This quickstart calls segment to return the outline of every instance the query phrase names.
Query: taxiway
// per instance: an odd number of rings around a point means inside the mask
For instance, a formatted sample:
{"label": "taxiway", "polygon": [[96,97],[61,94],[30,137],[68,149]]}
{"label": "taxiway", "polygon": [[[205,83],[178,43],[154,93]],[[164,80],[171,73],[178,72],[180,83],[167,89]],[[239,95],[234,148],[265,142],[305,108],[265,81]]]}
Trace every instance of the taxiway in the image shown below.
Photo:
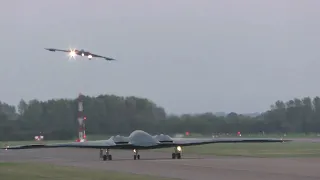
{"label": "taxiway", "polygon": [[72,166],[108,170],[138,174],[145,174],[149,175],[182,179],[187,180],[229,180],[233,179],[242,180],[242,179],[249,180],[271,180],[316,180],[320,179],[320,158],[258,158],[236,157],[221,157],[198,155],[184,154],[183,159],[177,160],[172,160],[170,153],[147,151],[140,151],[141,156],[141,160],[133,160],[133,153],[130,151],[111,151],[113,157],[113,161],[100,161],[98,150],[88,149],[31,149],[29,150],[12,150],[10,151],[0,150],[0,161],[13,161],[26,162],[30,161]]}

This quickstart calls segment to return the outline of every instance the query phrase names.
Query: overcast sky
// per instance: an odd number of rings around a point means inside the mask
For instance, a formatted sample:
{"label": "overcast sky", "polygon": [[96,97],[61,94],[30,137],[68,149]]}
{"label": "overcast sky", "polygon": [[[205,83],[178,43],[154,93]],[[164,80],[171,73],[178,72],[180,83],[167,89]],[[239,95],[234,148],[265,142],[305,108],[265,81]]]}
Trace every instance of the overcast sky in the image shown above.
{"label": "overcast sky", "polygon": [[[93,96],[101,94],[131,95],[149,98],[170,113],[190,113],[227,111],[246,112],[266,111],[277,99],[287,100],[297,97],[320,95],[320,25],[319,16],[320,1],[316,0],[227,0],[121,0],[56,0],[52,1],[36,0],[11,0],[2,3],[0,9],[1,34],[0,47],[1,56],[0,63],[0,100],[16,106],[21,98],[28,100],[35,98],[42,100],[53,98],[76,98],[79,92]],[[118,61],[110,62],[100,59],[93,61],[78,57],[76,62],[68,60],[67,55],[61,52],[50,52],[43,49],[46,47],[59,48],[63,49],[74,48],[89,50],[94,53],[118,59]]]}

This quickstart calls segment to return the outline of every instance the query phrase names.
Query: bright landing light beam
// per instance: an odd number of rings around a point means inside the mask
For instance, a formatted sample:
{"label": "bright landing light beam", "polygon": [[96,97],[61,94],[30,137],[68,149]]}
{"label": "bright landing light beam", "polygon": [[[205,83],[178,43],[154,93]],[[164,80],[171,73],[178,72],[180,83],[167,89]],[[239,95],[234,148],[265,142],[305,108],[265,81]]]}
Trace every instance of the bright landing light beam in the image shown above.
{"label": "bright landing light beam", "polygon": [[69,55],[69,61],[72,57],[72,59],[75,59],[76,55],[77,55],[75,51],[75,50],[70,49],[70,51],[68,55]]}

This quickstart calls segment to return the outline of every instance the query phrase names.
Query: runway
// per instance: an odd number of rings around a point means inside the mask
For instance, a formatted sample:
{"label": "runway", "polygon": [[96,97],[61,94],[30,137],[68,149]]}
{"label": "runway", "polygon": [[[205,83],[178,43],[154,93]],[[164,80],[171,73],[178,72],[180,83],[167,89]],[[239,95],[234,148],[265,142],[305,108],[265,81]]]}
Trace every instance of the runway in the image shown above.
{"label": "runway", "polygon": [[183,159],[177,160],[172,160],[170,153],[147,151],[140,151],[141,160],[133,160],[133,153],[130,151],[111,151],[113,157],[113,161],[101,161],[99,158],[99,151],[91,149],[34,149],[30,150],[12,150],[10,151],[0,150],[0,161],[20,161],[24,162],[29,161],[50,163],[60,165],[65,165],[115,171],[149,175],[182,179],[187,180],[230,180],[234,179],[241,180],[271,180],[320,180],[320,175],[319,171],[320,167],[320,158],[266,158],[226,157],[204,156],[199,155],[183,154]]}

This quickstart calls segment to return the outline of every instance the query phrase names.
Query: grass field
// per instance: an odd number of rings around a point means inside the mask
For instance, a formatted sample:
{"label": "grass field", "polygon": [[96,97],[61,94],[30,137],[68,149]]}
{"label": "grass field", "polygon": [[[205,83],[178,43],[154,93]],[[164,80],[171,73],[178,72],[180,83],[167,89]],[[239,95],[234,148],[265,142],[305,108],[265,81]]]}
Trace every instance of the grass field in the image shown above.
{"label": "grass field", "polygon": [[51,165],[47,164],[27,163],[0,163],[0,180],[19,180],[23,179],[38,180],[50,179],[55,180],[55,179],[64,180],[120,180],[129,180],[127,179],[134,180],[174,180],[167,178],[161,178],[150,176],[137,175],[133,174],[112,172],[87,169],[72,167]]}

